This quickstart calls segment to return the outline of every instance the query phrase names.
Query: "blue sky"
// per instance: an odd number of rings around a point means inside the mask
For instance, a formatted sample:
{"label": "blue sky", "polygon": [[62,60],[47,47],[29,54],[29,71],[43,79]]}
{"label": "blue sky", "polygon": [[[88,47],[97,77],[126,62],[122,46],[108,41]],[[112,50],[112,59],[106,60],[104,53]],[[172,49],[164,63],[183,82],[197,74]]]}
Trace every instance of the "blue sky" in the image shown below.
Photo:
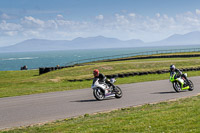
{"label": "blue sky", "polygon": [[157,41],[168,37],[174,34],[183,34],[194,31],[200,30],[200,0],[0,0],[0,47],[14,44],[24,40],[34,38],[58,40],[71,40],[77,37],[86,37],[102,35],[103,36],[117,38],[123,40],[136,39],[140,39],[146,42]]}

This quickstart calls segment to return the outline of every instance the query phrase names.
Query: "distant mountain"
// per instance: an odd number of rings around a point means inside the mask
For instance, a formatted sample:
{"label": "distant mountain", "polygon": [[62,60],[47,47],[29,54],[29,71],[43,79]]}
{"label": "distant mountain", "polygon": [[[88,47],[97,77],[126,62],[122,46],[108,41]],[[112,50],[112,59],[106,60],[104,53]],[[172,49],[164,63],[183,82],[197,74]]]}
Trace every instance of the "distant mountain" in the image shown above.
{"label": "distant mountain", "polygon": [[43,51],[56,50],[60,50],[61,47],[65,47],[65,45],[67,42],[68,41],[58,40],[51,40],[35,39],[30,39],[25,41],[24,41],[20,43],[18,43],[14,45],[9,46],[0,48],[0,53],[1,51],[8,52],[6,51],[11,52],[17,52],[34,51]]}
{"label": "distant mountain", "polygon": [[175,34],[163,40],[155,42],[149,43],[148,44],[148,45],[161,46],[179,45],[191,45],[200,44],[200,32],[198,31],[194,31],[196,32],[191,32],[183,35],[177,34]]}
{"label": "distant mountain", "polygon": [[53,40],[35,39],[30,39],[17,44],[5,47],[1,47],[0,50],[0,52],[16,52],[35,51],[45,51],[62,50],[81,49],[88,49],[107,48],[119,48],[130,47],[143,46],[144,42],[140,40],[132,40],[124,41],[113,38],[109,38],[101,36],[96,36],[98,37],[94,37],[82,38],[80,37],[70,41],[68,40]]}
{"label": "distant mountain", "polygon": [[54,40],[34,39],[29,39],[17,44],[5,47],[0,47],[0,52],[17,52],[38,51],[45,51],[62,50],[83,49],[88,49],[109,48],[126,48],[131,47],[158,46],[162,46],[183,45],[193,45],[200,44],[200,32],[198,31],[194,31],[196,32],[191,32],[183,35],[177,34],[175,34],[163,40],[155,42],[148,43],[144,43],[144,42],[138,39],[135,39],[124,41],[114,38],[109,38],[101,36],[82,38],[80,37],[73,40]]}

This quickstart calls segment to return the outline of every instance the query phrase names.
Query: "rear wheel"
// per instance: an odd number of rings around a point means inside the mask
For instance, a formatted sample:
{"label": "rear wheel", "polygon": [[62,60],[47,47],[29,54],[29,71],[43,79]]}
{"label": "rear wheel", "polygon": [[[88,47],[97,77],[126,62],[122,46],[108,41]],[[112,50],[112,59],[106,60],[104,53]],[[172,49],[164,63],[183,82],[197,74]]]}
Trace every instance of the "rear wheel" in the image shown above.
{"label": "rear wheel", "polygon": [[115,89],[115,97],[117,98],[121,98],[123,94],[121,89],[119,88],[121,87],[116,86]]}
{"label": "rear wheel", "polygon": [[189,87],[191,87],[187,90],[192,91],[193,91],[194,87],[194,86],[191,80],[189,80]]}
{"label": "rear wheel", "polygon": [[100,101],[104,99],[105,97],[103,90],[99,88],[97,88],[93,90],[93,94],[96,99]]}
{"label": "rear wheel", "polygon": [[173,82],[173,87],[176,92],[180,92],[181,91],[181,87],[180,83],[176,82]]}

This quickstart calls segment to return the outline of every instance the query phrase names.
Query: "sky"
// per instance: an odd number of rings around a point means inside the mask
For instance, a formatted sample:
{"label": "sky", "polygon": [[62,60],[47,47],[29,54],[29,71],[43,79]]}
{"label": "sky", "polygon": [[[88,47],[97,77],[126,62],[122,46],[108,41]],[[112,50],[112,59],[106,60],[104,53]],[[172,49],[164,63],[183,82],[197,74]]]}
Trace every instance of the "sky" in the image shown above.
{"label": "sky", "polygon": [[174,34],[183,34],[194,31],[200,31],[200,0],[0,0],[0,47],[12,45],[28,39],[33,39],[66,40],[71,40],[80,37],[92,37],[101,35],[107,37],[116,38],[122,40],[139,39],[145,42],[150,42],[162,40]]}

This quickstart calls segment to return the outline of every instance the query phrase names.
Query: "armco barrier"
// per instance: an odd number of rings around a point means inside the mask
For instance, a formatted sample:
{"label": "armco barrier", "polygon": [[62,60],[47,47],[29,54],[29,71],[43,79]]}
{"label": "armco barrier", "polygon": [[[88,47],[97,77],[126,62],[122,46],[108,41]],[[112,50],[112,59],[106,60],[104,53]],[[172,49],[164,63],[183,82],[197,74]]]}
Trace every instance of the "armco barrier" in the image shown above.
{"label": "armco barrier", "polygon": [[[122,78],[132,76],[139,76],[151,74],[162,74],[171,72],[168,70],[156,70],[158,71],[154,71],[140,72],[126,73],[115,74],[111,75],[105,75],[108,79],[113,78]],[[180,70],[184,72],[185,70],[185,72],[188,71],[200,71],[200,67],[196,67],[198,68],[181,68]],[[86,81],[94,79],[92,78],[87,78],[89,79],[85,79],[77,80],[79,79],[68,80],[66,81],[72,82],[81,81],[88,80]]]}

